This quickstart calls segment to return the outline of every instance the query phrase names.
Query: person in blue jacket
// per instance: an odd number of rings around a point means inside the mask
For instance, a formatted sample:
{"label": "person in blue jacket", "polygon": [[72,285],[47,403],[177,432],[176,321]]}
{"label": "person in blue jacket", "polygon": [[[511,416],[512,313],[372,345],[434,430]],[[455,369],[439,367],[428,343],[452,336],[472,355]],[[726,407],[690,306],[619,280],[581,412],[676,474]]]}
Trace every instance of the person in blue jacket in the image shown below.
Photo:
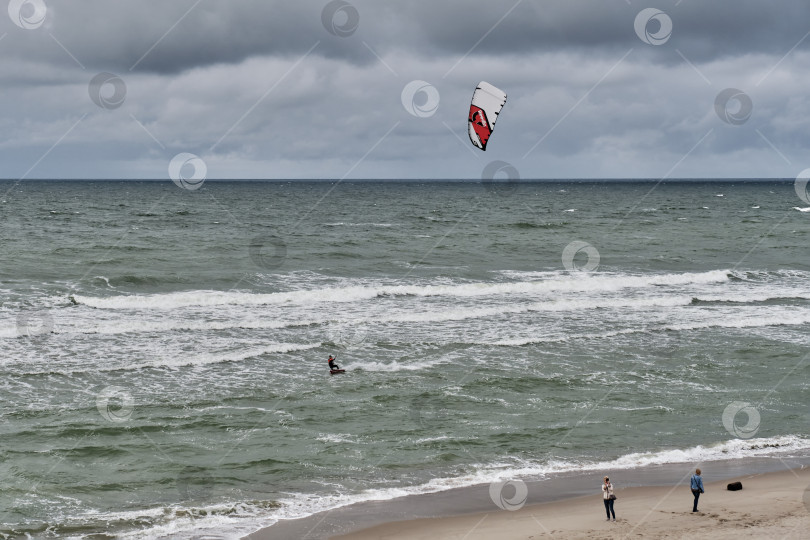
{"label": "person in blue jacket", "polygon": [[697,506],[700,494],[704,493],[704,488],[701,476],[701,469],[697,468],[695,473],[691,477],[691,490],[694,496],[694,501],[693,508],[692,512],[698,512]]}

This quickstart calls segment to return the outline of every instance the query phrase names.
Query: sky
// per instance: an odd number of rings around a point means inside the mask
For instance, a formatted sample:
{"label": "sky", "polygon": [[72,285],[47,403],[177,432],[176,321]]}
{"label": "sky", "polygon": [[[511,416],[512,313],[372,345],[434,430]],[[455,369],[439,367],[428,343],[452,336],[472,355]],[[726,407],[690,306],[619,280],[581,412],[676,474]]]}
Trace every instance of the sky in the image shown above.
{"label": "sky", "polygon": [[[334,0],[256,1],[242,0],[4,0],[9,12],[0,16],[0,179],[64,178],[225,179],[478,179],[493,170],[525,179],[607,178],[793,178],[810,166],[807,148],[810,101],[806,78],[810,70],[810,3],[805,0],[758,1],[522,0]],[[485,152],[473,147],[466,132],[472,91],[485,80],[509,96]]]}

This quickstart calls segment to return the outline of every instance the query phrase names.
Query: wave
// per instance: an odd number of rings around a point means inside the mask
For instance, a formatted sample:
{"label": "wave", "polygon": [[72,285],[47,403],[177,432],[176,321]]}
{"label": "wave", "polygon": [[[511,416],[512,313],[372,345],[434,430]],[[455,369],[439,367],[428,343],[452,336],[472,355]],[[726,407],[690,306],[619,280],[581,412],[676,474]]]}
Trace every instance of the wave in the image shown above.
{"label": "wave", "polygon": [[775,326],[797,326],[810,323],[810,314],[789,317],[783,314],[766,317],[760,316],[733,318],[724,315],[719,319],[715,319],[694,323],[655,325],[637,328],[627,328],[610,332],[589,334],[580,334],[572,336],[520,338],[493,342],[474,342],[478,345],[507,346],[511,347],[545,343],[562,342],[578,339],[606,339],[626,334],[643,333],[658,333],[662,331],[672,331],[676,332],[698,330],[710,328],[753,328]]}
{"label": "wave", "polygon": [[725,317],[721,320],[707,321],[703,323],[695,323],[666,325],[660,329],[674,331],[694,330],[708,328],[749,328],[775,326],[796,326],[810,323],[810,314],[789,316],[784,314],[765,317],[759,316],[732,318]]}
{"label": "wave", "polygon": [[475,345],[514,347],[545,343],[557,343],[569,341],[573,339],[606,339],[625,334],[640,333],[648,331],[646,328],[640,329],[635,329],[631,328],[596,334],[583,334],[572,336],[553,336],[511,339],[501,340],[493,342],[474,342]]}
{"label": "wave", "polygon": [[[161,538],[183,539],[238,540],[258,530],[256,522],[279,504],[263,501],[248,501],[246,502],[228,502],[197,507],[176,505],[167,507],[155,507],[150,509],[121,511],[102,515],[95,511],[88,511],[85,516],[77,516],[70,519],[80,524],[76,527],[78,532],[82,529],[92,529],[87,525],[99,522],[99,526],[105,530],[114,531],[115,538],[135,540]],[[140,525],[136,530],[127,530],[132,523]],[[72,538],[88,538],[84,535]]]}
{"label": "wave", "polygon": [[459,308],[440,312],[434,311],[428,311],[389,316],[377,317],[369,320],[379,322],[433,322],[456,321],[480,318],[492,318],[503,315],[533,312],[548,312],[619,308],[640,308],[686,306],[692,303],[694,299],[688,296],[670,296],[672,297],[624,298],[585,298],[569,300],[553,300],[542,302],[536,302],[515,306],[500,306],[488,308]]}
{"label": "wave", "polygon": [[[506,315],[539,312],[569,311],[608,308],[636,308],[686,306],[696,300],[688,296],[676,297],[659,297],[636,299],[613,298],[597,299],[580,299],[539,302],[513,306],[499,306],[488,308],[459,308],[444,310],[423,311],[384,316],[376,316],[365,319],[356,318],[351,321],[354,326],[381,323],[423,323],[457,321],[485,318],[493,318]],[[223,321],[197,321],[185,319],[162,320],[153,322],[135,320],[112,323],[103,323],[90,326],[84,321],[74,319],[69,322],[57,324],[49,333],[58,335],[91,334],[108,335],[161,333],[183,331],[222,331],[240,329],[252,330],[257,329],[278,329],[295,328],[336,323],[341,321],[323,318],[321,319],[289,320],[276,320],[258,319]],[[17,338],[18,334],[16,328],[0,328],[0,338]]]}
{"label": "wave", "polygon": [[386,228],[394,226],[392,223],[381,223],[369,222],[357,223],[337,222],[332,223],[325,223],[322,225],[332,227],[346,226],[355,227],[381,227]]}
{"label": "wave", "polygon": [[740,270],[733,270],[729,272],[730,280],[735,281],[755,282],[756,283],[772,281],[775,278],[781,280],[786,279],[793,280],[798,284],[804,285],[809,277],[810,279],[810,273],[800,270],[790,269],[768,270],[749,270],[744,271]]}
{"label": "wave", "polygon": [[100,367],[89,368],[83,363],[74,368],[70,365],[55,365],[49,362],[44,370],[25,369],[25,375],[49,375],[53,374],[70,375],[93,372],[137,371],[142,369],[159,368],[176,368],[190,366],[202,366],[221,363],[239,362],[264,355],[275,354],[282,354],[309,350],[320,347],[322,343],[297,344],[292,343],[277,343],[267,346],[242,349],[236,351],[202,354],[169,354],[156,347],[150,351],[144,351],[153,358],[144,362],[120,364],[110,363]]}
{"label": "wave", "polygon": [[452,363],[455,361],[448,359],[439,360],[420,362],[411,362],[407,363],[399,362],[386,363],[380,362],[363,362],[346,364],[346,368],[353,371],[385,372],[414,371],[430,368],[440,364]]}
{"label": "wave", "polygon": [[810,293],[802,292],[797,290],[788,292],[782,291],[775,293],[764,292],[762,293],[704,296],[692,298],[692,304],[709,303],[747,303],[758,302],[756,303],[779,301],[806,300],[810,300]]}
{"label": "wave", "polygon": [[321,347],[321,343],[298,344],[292,343],[275,343],[275,344],[267,346],[242,349],[224,354],[220,353],[215,353],[170,361],[163,359],[157,363],[148,363],[141,366],[127,366],[126,370],[137,369],[140,367],[166,367],[195,366],[218,363],[237,362],[269,354],[280,354],[292,352],[304,351],[316,348]]}
{"label": "wave", "polygon": [[[88,326],[82,324],[76,327],[63,326],[55,328],[52,333],[57,334],[94,334],[111,335],[135,333],[163,333],[173,331],[215,331],[241,329],[260,330],[280,329],[302,327],[323,323],[325,320],[309,320],[287,321],[253,319],[249,320],[237,320],[220,322],[195,321],[186,319],[155,322],[143,322],[136,320],[106,325]],[[1,332],[0,337],[4,337]]]}
{"label": "wave", "polygon": [[[701,309],[701,305],[714,306],[726,304],[735,304],[751,308],[767,303],[774,307],[789,302],[810,300],[810,295],[797,290],[774,290],[696,296],[682,295],[636,297],[614,296],[599,297],[575,296],[569,299],[522,303],[502,303],[489,307],[472,308],[461,305],[442,309],[416,309],[383,315],[353,316],[349,321],[336,318],[279,319],[266,317],[243,319],[236,318],[214,321],[197,320],[177,317],[143,321],[136,319],[116,321],[89,321],[75,317],[55,321],[51,334],[62,335],[96,334],[103,335],[140,334],[192,331],[267,330],[327,326],[335,324],[355,326],[410,323],[424,324],[481,319],[493,320],[501,317],[531,313],[568,312],[595,310],[619,310],[623,314],[643,313],[652,308],[693,308],[698,311],[671,311],[672,315],[679,314],[694,319],[695,313],[710,313]],[[699,321],[696,325],[672,325],[661,327],[644,326],[633,328],[631,332],[643,332],[649,330],[684,330],[715,327],[740,327],[805,324],[808,318],[796,315],[795,310],[787,310],[785,317],[781,314],[763,318],[760,313],[754,320],[748,316],[728,319],[727,314],[719,323],[715,319]],[[14,325],[0,326],[0,339],[15,339],[20,337]],[[523,345],[535,342],[546,342],[550,339],[541,338],[533,340],[510,340],[497,342],[496,345]],[[608,334],[579,335],[578,338],[605,338],[628,332],[622,330]]]}
{"label": "wave", "polygon": [[499,225],[502,227],[514,228],[519,229],[558,229],[567,227],[565,223],[538,223],[523,221],[518,222]]}
{"label": "wave", "polygon": [[639,289],[662,286],[679,286],[720,283],[729,281],[729,270],[716,270],[707,272],[651,275],[562,273],[546,280],[494,283],[477,282],[453,285],[386,285],[366,286],[362,285],[271,293],[254,293],[243,291],[224,291],[200,290],[148,295],[129,295],[102,297],[93,297],[74,294],[69,297],[72,303],[103,309],[172,309],[199,306],[204,307],[226,305],[310,304],[324,302],[354,302],[372,300],[379,297],[411,296],[426,297],[436,296],[469,297],[540,294],[554,292],[613,292],[625,289]]}

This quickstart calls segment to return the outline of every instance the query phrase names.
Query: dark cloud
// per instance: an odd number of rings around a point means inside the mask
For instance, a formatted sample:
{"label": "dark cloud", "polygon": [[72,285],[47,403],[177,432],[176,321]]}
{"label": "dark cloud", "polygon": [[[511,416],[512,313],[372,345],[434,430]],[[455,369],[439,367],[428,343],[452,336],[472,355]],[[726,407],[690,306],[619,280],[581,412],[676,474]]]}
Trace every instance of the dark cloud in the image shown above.
{"label": "dark cloud", "polygon": [[[672,19],[673,33],[663,46],[646,44],[634,33],[634,18],[646,5],[617,0],[582,2],[565,0],[405,2],[352,1],[360,17],[357,30],[344,38],[331,33],[321,23],[325,2],[200,1],[47,1],[48,15],[41,29],[23,30],[1,15],[0,66],[4,83],[0,88],[0,176],[20,177],[58,140],[60,145],[38,164],[33,176],[164,176],[168,161],[178,152],[193,152],[207,160],[212,177],[340,177],[351,170],[351,177],[477,177],[489,159],[512,161],[524,177],[662,176],[678,163],[673,175],[737,175],[790,176],[803,155],[809,100],[805,97],[803,75],[810,66],[810,37],[788,53],[806,35],[810,4],[791,0],[774,7],[755,1],[720,2],[670,1],[656,3]],[[472,150],[466,136],[466,117],[472,90],[481,79],[506,89],[509,98],[487,153]],[[435,115],[425,118],[412,117],[401,104],[402,88],[416,78],[434,85],[442,99]],[[715,96],[730,86],[750,95],[754,112],[742,126],[725,124],[714,111]],[[102,70],[117,74],[126,86],[126,98],[120,106],[103,108],[87,94],[90,81]]]}
{"label": "dark cloud", "polygon": [[[697,63],[729,55],[786,53],[803,37],[810,17],[810,4],[800,0],[788,0],[775,5],[753,0],[730,2],[661,1],[655,5],[670,15],[674,28],[671,39],[664,48],[646,48],[633,31],[634,18],[644,5],[630,5],[624,0],[573,2],[569,0],[525,0],[519,3],[458,0],[439,3],[425,0],[398,3],[357,0],[353,3],[361,19],[356,33],[344,38],[332,35],[322,26],[321,13],[327,2],[307,1],[300,2],[245,0],[222,2],[188,0],[168,2],[157,0],[132,1],[82,0],[68,3],[50,2],[45,26],[37,32],[23,31],[4,18],[1,28],[9,34],[3,52],[32,60],[61,64],[68,56],[52,39],[42,39],[46,31],[88,68],[125,71],[137,63],[136,70],[170,74],[218,63],[236,63],[255,55],[302,55],[318,41],[322,42],[315,54],[365,64],[376,60],[362,42],[384,55],[402,51],[425,56],[458,56],[467,53],[485,35],[473,55],[520,54],[566,50],[587,50],[592,54],[607,54],[634,46],[664,62],[680,62],[676,48]],[[810,48],[810,40],[798,47]]]}

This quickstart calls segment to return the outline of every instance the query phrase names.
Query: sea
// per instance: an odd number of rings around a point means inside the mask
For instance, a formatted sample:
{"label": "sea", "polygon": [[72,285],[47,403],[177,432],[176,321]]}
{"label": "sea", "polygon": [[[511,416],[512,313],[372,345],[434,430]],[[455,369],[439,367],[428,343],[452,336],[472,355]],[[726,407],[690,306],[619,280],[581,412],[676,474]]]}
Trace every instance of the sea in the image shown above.
{"label": "sea", "polygon": [[[237,538],[280,521],[367,502],[507,480],[536,480],[563,472],[639,469],[660,464],[810,456],[810,204],[790,181],[561,181],[521,182],[371,181],[207,182],[193,191],[159,181],[0,181],[1,240],[0,306],[0,538]],[[346,373],[330,376],[326,358],[332,353]]]}

